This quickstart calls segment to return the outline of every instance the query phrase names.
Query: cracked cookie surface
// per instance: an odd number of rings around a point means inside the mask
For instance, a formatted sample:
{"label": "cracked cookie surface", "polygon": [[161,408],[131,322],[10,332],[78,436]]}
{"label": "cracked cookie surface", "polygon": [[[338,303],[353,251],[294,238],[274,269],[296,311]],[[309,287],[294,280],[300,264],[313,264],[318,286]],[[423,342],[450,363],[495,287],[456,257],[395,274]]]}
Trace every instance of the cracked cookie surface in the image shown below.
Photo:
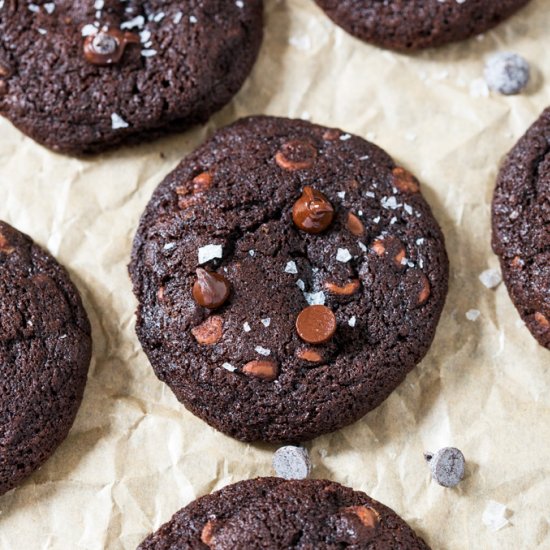
{"label": "cracked cookie surface", "polygon": [[430,550],[425,542],[392,510],[362,493],[333,482],[321,480],[287,481],[277,478],[259,478],[227,486],[219,491],[196,500],[175,514],[170,521],[149,537],[139,546],[137,550],[165,550],[178,548],[223,550],[228,549],[331,549],[343,548],[379,550],[389,550],[399,548],[409,550]]}
{"label": "cracked cookie surface", "polygon": [[315,0],[334,22],[356,37],[379,46],[400,51],[412,51],[425,48],[440,46],[447,43],[466,39],[474,35],[487,31],[528,3],[529,0],[469,0],[463,1],[451,0]]}
{"label": "cracked cookie surface", "polygon": [[47,253],[32,242],[30,238],[0,221],[0,495],[13,488],[45,462],[67,435],[75,417],[83,395],[91,353],[90,326],[79,295],[65,270]]}
{"label": "cracked cookie surface", "polygon": [[120,144],[137,142],[204,122],[231,99],[248,75],[256,58],[262,38],[262,0],[231,1],[223,0],[188,0],[180,2],[162,0],[32,1],[1,0],[0,5],[0,112],[22,131],[40,143],[56,151],[72,154],[94,153]]}
{"label": "cracked cookie surface", "polygon": [[[418,181],[377,146],[338,130],[320,127],[304,121],[252,116],[223,129],[183,161],[156,190],[143,215],[134,242],[130,272],[138,302],[137,335],[155,371],[190,411],[221,431],[244,441],[304,441],[350,424],[380,404],[425,355],[432,341],[447,292],[448,266],[442,233],[419,191]],[[203,270],[219,274],[231,285],[228,297],[215,310],[200,306],[192,290]],[[333,212],[319,233],[308,233],[295,224],[303,221],[294,205],[300,204],[309,186],[317,207],[330,202]]]}
{"label": "cracked cookie surface", "polygon": [[550,108],[547,108],[510,152],[502,165],[497,181],[492,207],[492,221],[493,229],[492,242],[494,251],[499,257],[504,279],[512,300],[530,331],[542,346],[550,349]]}

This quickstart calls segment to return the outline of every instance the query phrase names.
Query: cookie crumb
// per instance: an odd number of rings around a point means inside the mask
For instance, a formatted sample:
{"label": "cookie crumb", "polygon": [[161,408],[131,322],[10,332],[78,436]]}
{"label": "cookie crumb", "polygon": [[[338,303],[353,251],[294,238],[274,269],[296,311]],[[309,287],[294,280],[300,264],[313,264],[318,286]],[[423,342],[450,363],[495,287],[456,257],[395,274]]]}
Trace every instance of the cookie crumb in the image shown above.
{"label": "cookie crumb", "polygon": [[307,478],[311,471],[311,463],[308,452],[305,448],[292,446],[285,446],[279,448],[274,454],[272,461],[272,466],[275,471],[277,476],[287,480],[295,479],[299,480]]}
{"label": "cookie crumb", "polygon": [[520,55],[510,52],[499,52],[489,57],[486,62],[484,73],[485,79],[489,88],[504,95],[512,95],[517,94],[523,90],[528,84],[530,77],[530,68],[528,62]]}
{"label": "cookie crumb", "polygon": [[425,453],[425,458],[430,467],[432,478],[440,485],[444,487],[454,487],[463,479],[465,471],[465,459],[463,454],[459,449],[452,447],[446,447],[439,450],[435,453]]}

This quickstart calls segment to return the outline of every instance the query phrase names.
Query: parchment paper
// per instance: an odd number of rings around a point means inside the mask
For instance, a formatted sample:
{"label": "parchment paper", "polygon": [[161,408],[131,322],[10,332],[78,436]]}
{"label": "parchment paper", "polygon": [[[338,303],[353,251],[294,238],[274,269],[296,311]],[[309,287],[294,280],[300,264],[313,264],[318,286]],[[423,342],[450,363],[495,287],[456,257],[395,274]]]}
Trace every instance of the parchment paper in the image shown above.
{"label": "parchment paper", "polygon": [[[137,221],[154,188],[175,165],[216,129],[248,114],[264,113],[305,118],[364,136],[381,146],[422,179],[424,192],[444,231],[451,263],[450,291],[437,335],[428,356],[382,406],[350,427],[307,444],[315,465],[313,477],[329,478],[361,490],[395,509],[437,549],[550,549],[550,353],[538,345],[520,321],[503,285],[490,291],[477,280],[480,272],[499,263],[490,250],[490,203],[499,161],[550,101],[550,12],[548,0],[532,0],[528,7],[493,32],[461,44],[408,56],[391,53],[362,43],[340,30],[309,0],[266,0],[266,36],[258,63],[238,97],[203,128],[136,148],[121,149],[85,162],[52,154],[23,136],[4,120],[0,121],[0,216],[48,248],[69,270],[83,297],[93,325],[94,357],[82,406],[70,435],[47,464],[19,488],[0,498],[0,549],[132,549],[148,534],[194,498],[241,479],[270,474],[273,446],[243,444],[217,433],[185,410],[154,375],[134,335],[134,300],[126,269]],[[498,50],[512,50],[527,57],[535,73],[529,89],[518,97],[489,95],[481,79],[485,56]],[[468,461],[467,479],[455,490],[443,489],[431,481],[422,452],[448,445],[461,447]],[[494,533],[481,520],[489,500],[504,504],[509,511],[508,526]],[[481,311],[478,321],[469,321],[464,314],[472,308]]]}

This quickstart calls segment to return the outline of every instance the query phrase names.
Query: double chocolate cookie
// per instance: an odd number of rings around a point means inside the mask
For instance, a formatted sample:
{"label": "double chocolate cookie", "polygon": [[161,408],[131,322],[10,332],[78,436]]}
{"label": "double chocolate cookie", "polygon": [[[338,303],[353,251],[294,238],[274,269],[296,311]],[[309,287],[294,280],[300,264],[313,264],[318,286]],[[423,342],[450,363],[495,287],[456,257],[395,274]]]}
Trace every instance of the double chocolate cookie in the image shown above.
{"label": "double chocolate cookie", "polygon": [[155,191],[140,223],[134,243],[130,272],[139,306],[137,314],[137,335],[159,378],[167,383],[189,410],[219,430],[241,440],[288,441],[306,440],[352,423],[385,400],[426,353],[432,341],[447,291],[448,267],[443,236],[420,192],[418,181],[377,146],[339,130],[324,128],[304,121],[254,116],[221,130],[180,164]]}
{"label": "double chocolate cookie", "polygon": [[199,549],[225,550],[236,549],[327,549],[346,548],[380,550],[429,550],[427,544],[392,510],[362,493],[333,482],[321,480],[287,481],[277,478],[260,478],[233,484],[215,493],[198,499],[175,514],[171,520],[139,545],[138,550]]}
{"label": "double chocolate cookie", "polygon": [[492,206],[492,219],[493,231],[492,242],[494,251],[499,257],[504,279],[512,300],[529,329],[542,346],[550,349],[550,108],[545,110],[541,116],[520,140],[508,155],[499,173]]}
{"label": "double chocolate cookie", "polygon": [[30,238],[20,233],[5,223],[0,222],[0,495],[11,489],[44,463],[68,434],[80,404],[85,386],[91,352],[90,326],[79,295],[66,272],[51,256],[32,242]]}
{"label": "double chocolate cookie", "polygon": [[239,89],[254,63],[262,39],[262,0],[185,0],[180,2],[159,0],[24,1],[0,0],[0,112],[22,131],[37,141],[56,151],[73,154],[93,153],[126,142],[134,142],[201,123],[228,102]]}
{"label": "double chocolate cookie", "polygon": [[477,34],[487,31],[525,5],[530,0],[347,0],[315,0],[334,22],[356,37],[379,46],[400,51],[411,51],[431,47],[436,47],[451,42],[463,40]]}

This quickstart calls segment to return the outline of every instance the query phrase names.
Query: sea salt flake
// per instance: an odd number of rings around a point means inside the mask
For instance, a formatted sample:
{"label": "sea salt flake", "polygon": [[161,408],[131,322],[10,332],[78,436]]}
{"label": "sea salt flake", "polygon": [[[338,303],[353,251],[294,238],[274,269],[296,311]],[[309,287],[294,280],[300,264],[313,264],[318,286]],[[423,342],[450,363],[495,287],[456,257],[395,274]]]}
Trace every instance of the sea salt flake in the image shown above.
{"label": "sea salt flake", "polygon": [[241,0],[236,0],[235,3],[236,6],[241,9],[244,7],[244,2]]}
{"label": "sea salt flake", "polygon": [[495,269],[488,269],[479,274],[479,279],[483,285],[490,289],[497,287],[502,281],[502,277],[500,272]]}
{"label": "sea salt flake", "polygon": [[415,241],[418,246],[419,244],[419,246],[424,244],[425,240],[424,238],[419,238]]}
{"label": "sea salt flake", "polygon": [[255,255],[255,250],[252,249],[248,251],[249,255],[252,257],[256,256]]}
{"label": "sea salt flake", "polygon": [[352,316],[348,321],[348,325],[353,328],[354,327],[356,326],[356,316]]}
{"label": "sea salt flake", "polygon": [[46,30],[42,28],[38,28],[37,30],[39,34],[44,35],[48,34],[47,33],[47,30]]}
{"label": "sea salt flake", "polygon": [[318,292],[313,292],[309,293],[305,292],[304,296],[307,302],[310,306],[313,305],[324,305],[326,300],[326,298],[324,292],[320,291]]}
{"label": "sea salt flake", "polygon": [[303,292],[305,288],[305,284],[303,280],[299,279],[296,282],[296,284]]}
{"label": "sea salt flake", "polygon": [[163,246],[163,250],[170,250],[176,247],[176,243],[172,242],[173,243],[168,243]]}
{"label": "sea salt flake", "polygon": [[222,367],[230,372],[233,372],[237,369],[231,364],[226,362],[222,364]]}
{"label": "sea salt flake", "polygon": [[367,250],[367,246],[363,243],[360,241],[358,241],[358,245],[360,249],[364,252],[368,251]]}
{"label": "sea salt flake", "polygon": [[343,263],[346,263],[352,259],[352,256],[348,249],[342,248],[338,248],[336,256],[336,260]]}
{"label": "sea salt flake", "polygon": [[261,346],[256,346],[255,349],[255,351],[259,354],[264,356],[268,356],[271,354],[271,350],[268,349]]}
{"label": "sea salt flake", "polygon": [[346,134],[341,135],[339,139],[342,141],[346,141],[350,139],[351,139],[352,136],[350,134],[346,133]]}
{"label": "sea salt flake", "polygon": [[191,24],[196,24],[198,21],[197,17],[193,15],[191,15],[190,17],[189,15],[189,20]]}
{"label": "sea salt flake", "polygon": [[176,13],[173,18],[173,22],[176,24],[179,24],[181,21],[183,17],[183,13],[180,11]]}
{"label": "sea salt flake", "polygon": [[243,330],[246,332],[250,332],[251,330],[250,324],[248,322],[244,322],[246,323],[243,323]]}
{"label": "sea salt flake", "polygon": [[152,57],[156,55],[157,53],[157,51],[153,49],[143,49],[145,50],[141,50],[141,55],[144,57]]}
{"label": "sea salt flake", "polygon": [[490,499],[487,503],[482,516],[482,521],[492,532],[496,532],[510,524],[507,518],[508,512],[506,506]]}
{"label": "sea salt flake", "polygon": [[48,2],[50,3],[45,3],[43,6],[45,10],[48,14],[52,14],[55,10],[55,6],[56,7],[54,2]]}
{"label": "sea salt flake", "polygon": [[28,5],[28,10],[34,13],[37,13],[39,10],[40,9],[38,5],[32,3]]}
{"label": "sea salt flake", "polygon": [[112,129],[121,129],[129,127],[129,125],[121,116],[116,113],[112,113],[111,115]]}
{"label": "sea salt flake", "polygon": [[271,318],[263,318],[265,319],[261,319],[261,322],[265,327],[269,327],[271,323]]}
{"label": "sea salt flake", "polygon": [[145,18],[141,15],[139,15],[134,18],[128,21],[121,23],[120,28],[120,29],[124,30],[125,29],[142,28],[143,27],[145,23]]}
{"label": "sea salt flake", "polygon": [[467,311],[465,315],[468,320],[471,321],[475,321],[480,317],[481,313],[479,310],[475,309],[471,309]]}
{"label": "sea salt flake", "polygon": [[380,202],[381,202],[382,207],[386,209],[395,209],[402,205],[398,204],[397,200],[395,196],[391,196],[389,197],[383,197]]}
{"label": "sea salt flake", "polygon": [[375,198],[376,194],[371,191],[367,191],[364,195],[370,198]]}
{"label": "sea salt flake", "polygon": [[287,273],[292,274],[297,274],[298,272],[296,263],[294,261],[290,261],[286,263],[285,270],[283,270]]}
{"label": "sea salt flake", "polygon": [[338,192],[337,195],[339,198],[344,199],[346,194],[346,192],[344,191],[340,192]]}
{"label": "sea salt flake", "polygon": [[165,13],[163,12],[159,12],[153,17],[153,21],[158,23],[159,22],[165,17]]}
{"label": "sea salt flake", "polygon": [[413,210],[411,206],[405,203],[403,206],[403,208],[407,214],[411,215],[413,214]]}
{"label": "sea salt flake", "polygon": [[81,34],[84,37],[96,34],[97,32],[97,28],[92,24],[87,24],[82,27]]}
{"label": "sea salt flake", "polygon": [[209,244],[198,249],[198,263],[203,264],[213,259],[223,257],[223,249],[222,245]]}

